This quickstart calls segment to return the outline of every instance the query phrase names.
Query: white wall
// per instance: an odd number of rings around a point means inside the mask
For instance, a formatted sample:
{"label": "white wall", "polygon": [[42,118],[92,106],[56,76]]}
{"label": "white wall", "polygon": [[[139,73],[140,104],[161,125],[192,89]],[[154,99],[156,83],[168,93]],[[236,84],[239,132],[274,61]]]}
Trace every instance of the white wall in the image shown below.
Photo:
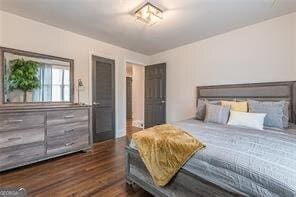
{"label": "white wall", "polygon": [[293,62],[294,68],[294,72],[292,73],[296,73],[296,11],[293,15],[292,19],[293,21],[292,20],[293,33],[294,37],[293,35],[293,50],[294,64]]}
{"label": "white wall", "polygon": [[81,95],[81,101],[91,104],[91,54],[116,60],[116,135],[121,136],[125,134],[126,99],[125,66],[126,62],[136,62],[144,65],[163,62],[167,62],[167,118],[169,122],[192,117],[195,112],[196,85],[210,85],[236,83],[261,82],[291,80],[296,80],[296,14],[291,14],[257,24],[174,49],[154,55],[150,57],[121,48],[86,37],[14,15],[0,11],[0,46],[8,47],[74,59],[75,63],[75,80],[82,78],[85,88]]}
{"label": "white wall", "polygon": [[[91,104],[91,54],[113,59],[115,60],[116,74],[116,137],[121,136],[125,134],[125,110],[126,106],[125,89],[125,64],[127,60],[138,62],[145,64],[149,61],[149,57],[141,54],[137,53],[115,46],[67,31],[18,16],[0,11],[0,46],[36,52],[56,56],[74,59],[75,64],[74,68],[75,83],[77,79],[81,78],[85,86],[84,90],[81,93],[81,101],[87,103]],[[75,92],[75,100],[77,100],[76,95],[76,89]]]}
{"label": "white wall", "polygon": [[145,72],[144,66],[138,65],[133,65],[133,72],[132,81],[133,79],[132,86],[132,104],[133,122],[133,126],[141,128],[140,127],[143,125],[144,121],[144,77],[145,79],[144,70]]}
{"label": "white wall", "polygon": [[164,52],[155,55],[151,57],[151,63],[167,62],[167,120],[169,122],[183,119],[193,117],[195,113],[196,86],[203,85],[210,85],[240,83],[261,82],[296,80],[296,13],[294,13],[233,31]]}

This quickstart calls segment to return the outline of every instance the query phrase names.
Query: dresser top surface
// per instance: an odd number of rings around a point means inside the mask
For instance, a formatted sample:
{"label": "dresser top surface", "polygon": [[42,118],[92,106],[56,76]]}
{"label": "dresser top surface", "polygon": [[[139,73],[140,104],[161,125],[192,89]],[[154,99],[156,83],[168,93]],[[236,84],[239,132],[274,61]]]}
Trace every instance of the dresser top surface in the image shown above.
{"label": "dresser top surface", "polygon": [[19,111],[35,111],[42,110],[46,111],[62,109],[78,109],[89,108],[92,106],[88,105],[68,104],[62,104],[56,105],[58,104],[48,105],[37,105],[29,104],[27,105],[0,105],[0,113],[6,112]]}

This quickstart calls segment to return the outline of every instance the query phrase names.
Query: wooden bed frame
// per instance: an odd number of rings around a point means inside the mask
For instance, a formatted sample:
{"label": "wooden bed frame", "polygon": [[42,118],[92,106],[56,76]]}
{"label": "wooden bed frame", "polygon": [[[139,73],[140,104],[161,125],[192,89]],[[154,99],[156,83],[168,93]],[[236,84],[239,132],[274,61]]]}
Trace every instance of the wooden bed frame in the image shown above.
{"label": "wooden bed frame", "polygon": [[[127,146],[126,149],[126,180],[128,184],[136,184],[155,196],[187,196],[185,197],[194,196],[243,196],[244,194],[238,192],[234,192],[220,187],[201,178],[183,169],[179,171],[166,187],[159,187],[155,186],[148,172],[137,151]],[[296,123],[296,81],[288,81],[286,82],[276,82],[264,83],[242,84],[224,85],[210,86],[203,86],[197,87],[197,99],[202,98],[210,100],[219,100],[224,99],[231,100],[235,99],[240,100],[252,99],[270,101],[274,101],[285,100],[290,101],[289,111],[290,115],[290,122]]]}
{"label": "wooden bed frame", "polygon": [[204,98],[210,100],[234,100],[232,99],[241,100],[245,100],[250,99],[266,101],[275,101],[286,100],[290,102],[289,110],[290,114],[290,122],[296,123],[296,81],[287,81],[285,82],[275,82],[261,83],[239,84],[225,85],[207,86],[203,86],[197,87],[197,99]]}

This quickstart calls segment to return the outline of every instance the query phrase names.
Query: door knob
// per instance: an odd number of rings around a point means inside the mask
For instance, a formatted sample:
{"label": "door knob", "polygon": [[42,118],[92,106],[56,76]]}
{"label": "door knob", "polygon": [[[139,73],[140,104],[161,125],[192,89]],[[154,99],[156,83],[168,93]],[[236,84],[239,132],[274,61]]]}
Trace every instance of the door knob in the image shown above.
{"label": "door knob", "polygon": [[161,103],[165,103],[167,101],[163,100],[162,99]]}
{"label": "door knob", "polygon": [[100,103],[98,102],[93,102],[93,105],[100,105]]}

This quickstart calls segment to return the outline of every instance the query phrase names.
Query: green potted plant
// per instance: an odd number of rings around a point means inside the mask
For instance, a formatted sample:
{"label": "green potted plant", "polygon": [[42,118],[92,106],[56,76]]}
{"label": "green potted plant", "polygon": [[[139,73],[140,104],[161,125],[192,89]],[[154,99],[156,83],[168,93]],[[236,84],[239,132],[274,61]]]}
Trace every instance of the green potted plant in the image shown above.
{"label": "green potted plant", "polygon": [[39,63],[31,60],[26,60],[22,59],[18,59],[12,60],[9,62],[11,66],[10,70],[9,79],[9,89],[12,90],[17,90],[15,89],[22,90],[24,93],[24,97],[23,101],[26,102],[27,100],[27,92],[35,89],[40,87],[40,82],[37,75],[38,73]]}

